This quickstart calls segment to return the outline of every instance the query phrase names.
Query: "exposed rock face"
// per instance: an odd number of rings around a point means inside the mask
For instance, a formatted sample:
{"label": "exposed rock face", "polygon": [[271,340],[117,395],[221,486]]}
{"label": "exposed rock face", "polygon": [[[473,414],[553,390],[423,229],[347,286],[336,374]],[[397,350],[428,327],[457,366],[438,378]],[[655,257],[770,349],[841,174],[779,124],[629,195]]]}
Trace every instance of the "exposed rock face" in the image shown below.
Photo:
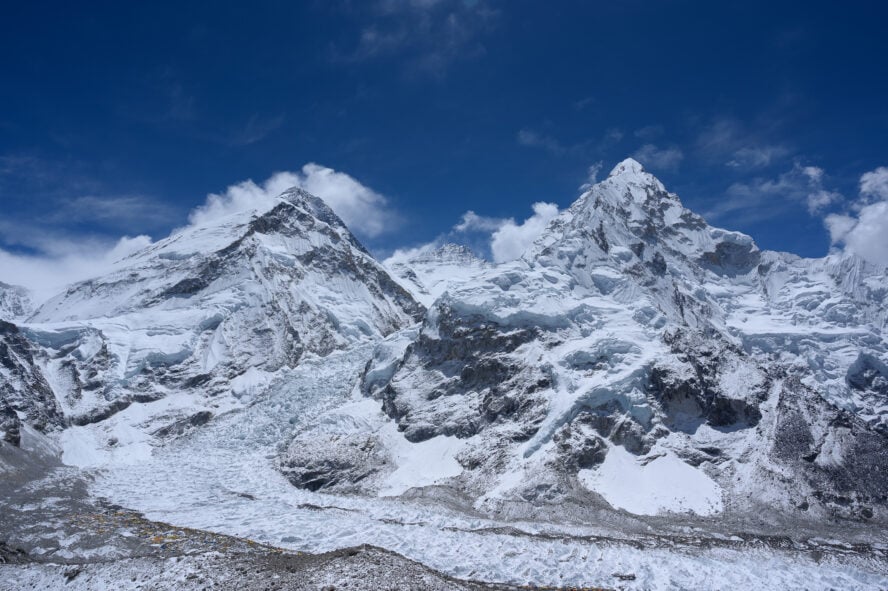
{"label": "exposed rock face", "polygon": [[246,393],[267,382],[269,374],[296,365],[304,354],[322,355],[363,342],[376,340],[421,319],[424,310],[367,252],[323,201],[299,189],[286,191],[270,209],[232,214],[203,225],[186,228],[123,260],[106,276],[76,284],[40,307],[29,320],[24,333],[40,350],[35,360],[73,424],[100,422],[132,404],[160,399],[171,393],[192,392],[208,397]]}
{"label": "exposed rock face", "polygon": [[51,388],[35,361],[36,347],[23,335],[21,330],[16,325],[0,320],[0,439],[18,447],[20,440],[23,421],[40,431],[47,431],[65,425],[64,417]]}
{"label": "exposed rock face", "polygon": [[457,456],[464,473],[450,482],[489,508],[513,498],[538,502],[595,499],[620,507],[610,484],[600,484],[615,447],[630,452],[636,470],[679,462],[714,493],[706,505],[693,505],[694,491],[682,489],[679,477],[652,484],[674,492],[673,505],[664,510],[820,518],[887,519],[888,475],[883,467],[888,451],[888,385],[885,296],[888,292],[886,270],[842,254],[814,260],[759,250],[748,236],[711,227],[632,160],[627,160],[556,219],[518,262],[480,269],[471,279],[455,282],[431,304],[419,332],[400,347],[384,346],[368,366],[360,390],[377,401],[409,442],[420,443],[451,436],[470,442]]}

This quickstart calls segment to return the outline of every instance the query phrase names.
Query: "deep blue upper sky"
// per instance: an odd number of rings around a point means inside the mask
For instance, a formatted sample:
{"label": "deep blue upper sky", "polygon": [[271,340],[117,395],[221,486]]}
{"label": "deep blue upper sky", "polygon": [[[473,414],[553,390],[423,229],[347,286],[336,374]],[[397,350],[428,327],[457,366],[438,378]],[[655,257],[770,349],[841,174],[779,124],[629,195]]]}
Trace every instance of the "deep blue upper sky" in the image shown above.
{"label": "deep blue upper sky", "polygon": [[[857,196],[860,174],[888,164],[888,6],[883,2],[558,1],[488,0],[320,0],[295,3],[71,2],[6,2],[0,24],[0,246],[8,250],[47,250],[42,240],[103,239],[146,233],[157,239],[183,223],[189,210],[229,185],[315,162],[347,173],[388,198],[401,220],[396,230],[366,239],[377,252],[428,241],[452,227],[467,209],[488,216],[526,218],[537,200],[569,205],[591,166],[601,161],[603,175],[618,161],[633,153],[689,206],[717,225],[749,232],[762,247],[821,257],[830,248],[822,214],[840,210]],[[809,214],[808,195],[821,190],[827,203]],[[817,181],[803,167],[822,169]]]}

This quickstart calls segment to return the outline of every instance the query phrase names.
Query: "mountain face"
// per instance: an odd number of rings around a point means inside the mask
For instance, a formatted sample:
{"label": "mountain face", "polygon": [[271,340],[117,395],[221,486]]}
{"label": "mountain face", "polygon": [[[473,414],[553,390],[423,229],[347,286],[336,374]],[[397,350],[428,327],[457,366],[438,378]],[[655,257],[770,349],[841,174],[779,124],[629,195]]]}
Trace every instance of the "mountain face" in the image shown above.
{"label": "mountain face", "polygon": [[466,246],[448,243],[434,249],[430,249],[401,260],[390,260],[386,262],[387,268],[415,298],[426,306],[430,305],[440,296],[460,283],[471,281],[491,268],[491,264],[478,257]]}
{"label": "mountain face", "polygon": [[774,521],[834,518],[886,521],[888,505],[888,344],[886,337],[888,278],[886,270],[845,254],[812,260],[758,249],[749,236],[711,227],[630,158],[560,214],[518,262],[476,268],[469,280],[453,282],[430,305],[421,326],[389,337],[379,346],[361,379],[359,394],[378,402],[387,419],[380,424],[347,410],[325,434],[327,443],[308,458],[298,452],[312,434],[297,437],[281,464],[292,481],[299,486],[379,492],[380,479],[398,455],[387,432],[392,424],[412,445],[444,450],[438,460],[459,465],[435,484],[450,486],[474,501],[476,509],[501,512],[525,503],[588,511],[612,508],[647,515],[675,512],[709,516],[756,516]]}
{"label": "mountain face", "polygon": [[12,322],[25,318],[33,312],[33,303],[29,291],[23,287],[0,282],[0,319]]}
{"label": "mountain face", "polygon": [[58,404],[51,387],[42,373],[35,359],[39,352],[38,348],[33,345],[16,325],[0,320],[0,440],[16,446],[20,444],[23,425],[32,426],[41,432],[64,426],[65,422],[62,411]]}
{"label": "mountain face", "polygon": [[[74,285],[41,306],[21,329],[40,351],[34,362],[47,380],[66,415],[75,426],[101,421],[131,404],[156,401],[172,393],[188,393],[208,399],[233,392],[237,396],[258,391],[276,371],[297,365],[304,355],[322,355],[363,342],[371,342],[417,321],[425,311],[363,248],[334,213],[320,199],[295,188],[282,194],[272,209],[233,214],[201,226],[186,228],[119,262],[110,274]],[[177,417],[181,420],[205,421],[208,410],[198,417]]]}

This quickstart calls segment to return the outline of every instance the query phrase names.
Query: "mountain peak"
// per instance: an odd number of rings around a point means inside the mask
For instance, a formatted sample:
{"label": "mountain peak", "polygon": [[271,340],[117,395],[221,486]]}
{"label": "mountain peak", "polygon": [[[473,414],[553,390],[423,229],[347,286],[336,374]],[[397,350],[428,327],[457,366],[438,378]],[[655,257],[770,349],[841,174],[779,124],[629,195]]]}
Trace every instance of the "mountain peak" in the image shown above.
{"label": "mountain peak", "polygon": [[426,263],[430,262],[445,263],[476,263],[481,261],[470,248],[464,245],[455,243],[445,243],[437,248],[417,254],[409,261],[412,263]]}
{"label": "mountain peak", "polygon": [[611,171],[607,177],[610,178],[627,173],[637,175],[646,172],[641,164],[636,160],[630,157],[628,157],[616,165]]}

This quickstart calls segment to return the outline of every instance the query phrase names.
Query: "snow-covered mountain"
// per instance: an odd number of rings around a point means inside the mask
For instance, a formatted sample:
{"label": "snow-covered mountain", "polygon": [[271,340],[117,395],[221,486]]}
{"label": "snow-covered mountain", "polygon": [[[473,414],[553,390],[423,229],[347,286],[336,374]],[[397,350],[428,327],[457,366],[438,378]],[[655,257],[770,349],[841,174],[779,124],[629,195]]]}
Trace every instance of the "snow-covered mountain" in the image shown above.
{"label": "snow-covered mountain", "polygon": [[12,322],[25,318],[33,312],[34,306],[30,292],[25,288],[20,286],[7,284],[0,281],[0,319]]}
{"label": "snow-covered mountain", "polygon": [[435,248],[430,248],[404,258],[393,258],[386,261],[387,268],[402,285],[420,302],[428,306],[444,293],[460,284],[472,281],[493,266],[491,264],[478,257],[466,246],[452,243],[447,243]]}
{"label": "snow-covered mountain", "polygon": [[117,263],[115,270],[104,276],[76,284],[40,306],[21,329],[41,351],[34,359],[69,421],[77,425],[101,421],[131,404],[158,400],[172,394],[197,397],[187,406],[192,417],[164,416],[166,422],[206,416],[211,410],[201,407],[200,399],[224,409],[217,400],[258,392],[278,370],[295,366],[304,355],[322,355],[363,342],[371,342],[416,322],[424,310],[365,250],[328,206],[303,190],[285,191],[271,208],[235,213],[198,226],[189,226]]}
{"label": "snow-covered mountain", "polygon": [[[765,587],[884,588],[888,511],[888,276],[885,269],[839,253],[817,260],[759,250],[749,236],[711,227],[630,158],[555,219],[518,261],[495,265],[454,244],[376,263],[323,202],[300,190],[289,190],[270,206],[186,227],[120,262],[105,276],[75,284],[24,318],[23,307],[0,320],[0,471],[50,496],[26,505],[7,499],[22,527],[5,524],[0,533],[42,561],[51,555],[90,562],[112,556],[116,529],[96,520],[96,536],[67,533],[58,523],[91,523],[78,497],[73,514],[46,521],[45,510],[74,494],[136,511],[176,527],[215,531],[301,552],[319,552],[365,543],[376,544],[458,577],[547,586],[654,588]],[[48,468],[59,451],[66,468]],[[85,474],[90,485],[69,486]]]}
{"label": "snow-covered mountain", "polygon": [[[648,515],[678,512],[709,516],[810,520],[836,517],[885,521],[888,501],[888,343],[885,337],[888,285],[887,271],[848,254],[812,259],[759,250],[749,236],[711,227],[630,158],[560,214],[519,261],[472,270],[472,279],[454,282],[431,304],[421,327],[395,334],[380,345],[361,379],[360,394],[377,400],[387,418],[383,420],[360,405],[337,411],[319,432],[298,436],[281,463],[296,485],[384,493],[405,444],[391,437],[392,426],[443,470],[435,479],[417,477],[415,485],[440,484],[472,499],[476,509],[528,515],[528,506],[550,508],[553,514],[586,516],[607,507]],[[326,442],[305,453],[308,438]]]}

